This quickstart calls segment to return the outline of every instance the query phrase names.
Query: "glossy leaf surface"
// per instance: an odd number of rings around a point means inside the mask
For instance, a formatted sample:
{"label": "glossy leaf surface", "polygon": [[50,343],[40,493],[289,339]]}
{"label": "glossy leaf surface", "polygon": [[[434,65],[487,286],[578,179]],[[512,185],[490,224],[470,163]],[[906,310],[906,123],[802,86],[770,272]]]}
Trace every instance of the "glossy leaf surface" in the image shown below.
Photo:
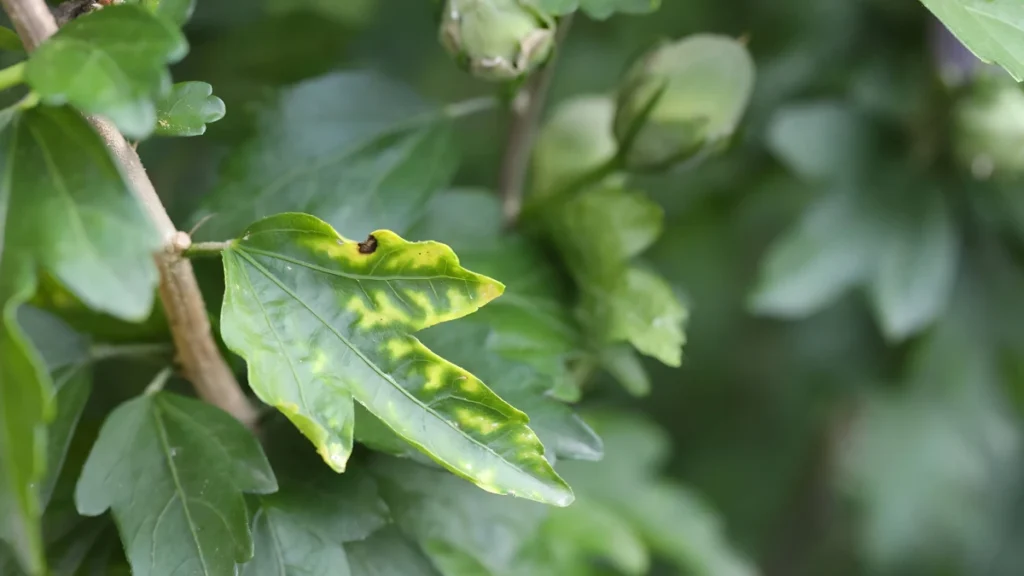
{"label": "glossy leaf surface", "polygon": [[205,133],[207,124],[220,120],[225,115],[225,105],[221,99],[212,95],[212,86],[203,82],[182,82],[174,85],[169,93],[157,102],[157,125],[155,134],[162,136],[197,136]]}
{"label": "glossy leaf surface", "polygon": [[352,448],[355,400],[409,442],[455,473],[487,490],[562,505],[570,503],[573,495],[543,457],[543,446],[527,425],[528,417],[499,398],[475,376],[437,356],[410,334],[416,331],[470,314],[502,293],[502,284],[464,269],[449,247],[433,242],[411,243],[388,231],[376,231],[363,242],[343,238],[327,224],[309,215],[282,214],[254,224],[223,253],[227,286],[221,324],[225,343],[249,362],[249,384],[264,401],[278,408],[311,440],[327,464],[343,472]]}
{"label": "glossy leaf surface", "polygon": [[155,576],[185,573],[207,575],[232,574],[236,562],[244,562],[253,556],[253,547],[243,493],[267,494],[277,490],[276,479],[256,439],[235,419],[209,404],[164,392],[139,397],[121,405],[106,420],[78,482],[74,499],[80,513],[93,517],[111,508],[135,576]]}
{"label": "glossy leaf surface", "polygon": [[58,105],[68,103],[88,114],[96,114],[110,118],[127,137],[144,138],[153,131],[157,120],[155,101],[170,88],[170,75],[166,65],[179,61],[186,53],[188,48],[185,38],[176,27],[136,5],[117,5],[84,15],[71,21],[32,53],[26,68],[26,82],[49,104]]}

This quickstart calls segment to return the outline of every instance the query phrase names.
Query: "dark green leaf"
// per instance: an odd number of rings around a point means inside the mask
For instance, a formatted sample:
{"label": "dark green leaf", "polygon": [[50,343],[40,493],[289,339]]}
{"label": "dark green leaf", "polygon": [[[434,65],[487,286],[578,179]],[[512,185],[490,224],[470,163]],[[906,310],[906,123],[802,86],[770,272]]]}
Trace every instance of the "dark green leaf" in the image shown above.
{"label": "dark green leaf", "polygon": [[[658,471],[667,459],[669,448],[667,439],[661,431],[642,419],[620,415],[605,414],[588,419],[606,441],[605,459],[598,463],[570,462],[564,465],[565,472],[579,487],[580,503],[586,506],[592,501],[604,510],[597,514],[614,514],[625,520],[650,548],[674,563],[685,573],[701,576],[755,576],[755,569],[728,545],[717,516],[698,498],[682,487],[657,478]],[[614,554],[618,562],[627,565],[636,560],[635,553],[625,549]],[[586,547],[593,545],[585,540],[580,544]]]}
{"label": "dark green leaf", "polygon": [[251,222],[282,212],[303,212],[312,214],[359,239],[374,230],[385,228],[405,232],[431,195],[449,182],[456,166],[456,156],[449,126],[420,99],[401,86],[370,73],[341,73],[309,81],[281,93],[276,107],[261,113],[258,137],[229,158],[219,186],[214,190],[195,219],[213,215],[198,237],[219,240],[239,236]]}
{"label": "dark green leaf", "polygon": [[[474,490],[447,474],[411,462],[385,457],[379,457],[372,462],[371,469],[380,480],[381,492],[398,526],[415,541],[445,574],[503,574],[515,564],[520,548],[530,540],[543,521],[549,508],[526,502],[498,497]],[[454,570],[453,563],[460,566],[473,565],[479,568],[474,572],[446,572],[445,567]]]}
{"label": "dark green leaf", "polygon": [[0,26],[0,49],[11,51],[23,51],[23,46],[20,38],[15,31],[3,26]]}
{"label": "dark green leaf", "polygon": [[26,70],[26,82],[49,104],[70,104],[88,114],[96,114],[110,118],[127,137],[144,138],[153,131],[157,120],[155,100],[167,92],[170,86],[170,76],[167,65],[183,58],[188,48],[184,37],[176,27],[136,5],[120,5],[109,7],[72,20],[38,48],[30,57]]}
{"label": "dark green leaf", "polygon": [[157,125],[155,133],[161,136],[197,136],[205,133],[207,124],[220,120],[225,115],[225,105],[221,99],[212,95],[212,86],[203,82],[182,82],[174,85],[170,93],[157,102]]}
{"label": "dark green leaf", "polygon": [[375,482],[371,477],[350,472],[340,477],[315,473],[311,479],[291,481],[283,480],[279,493],[259,498],[259,507],[254,516],[253,538],[256,556],[242,567],[241,576],[296,576],[314,574],[348,574],[348,562],[344,543],[363,540],[388,523],[387,508],[378,496]]}
{"label": "dark green leaf", "polygon": [[565,506],[572,500],[572,493],[543,458],[543,445],[526,425],[528,418],[488,389],[478,378],[432,353],[410,333],[465,316],[500,295],[504,287],[492,279],[465,270],[449,247],[433,242],[409,243],[390,231],[376,231],[363,243],[342,237],[326,223],[305,214],[282,214],[254,224],[223,253],[227,288],[222,313],[221,331],[227,345],[249,362],[249,384],[263,401],[278,408],[312,441],[325,461],[338,472],[344,470],[353,446],[354,399],[403,438],[452,471],[487,490]]}
{"label": "dark green leaf", "polygon": [[921,0],[968,48],[983,60],[1001,65],[1019,81],[1024,78],[1024,6],[1015,0]]}
{"label": "dark green leaf", "polygon": [[207,575],[231,574],[235,563],[251,559],[253,548],[243,493],[272,493],[278,485],[258,443],[240,423],[210,404],[162,392],[133,399],[117,408],[106,420],[76,487],[75,502],[81,514],[95,516],[111,508],[135,576],[151,576],[187,573]]}
{"label": "dark green leaf", "polygon": [[439,576],[429,561],[416,546],[403,537],[395,527],[387,527],[375,533],[365,540],[347,543],[345,547],[352,576]]}
{"label": "dark green leaf", "polygon": [[38,108],[22,113],[5,112],[0,119],[0,155],[4,160],[0,198],[0,348],[0,471],[0,516],[9,519],[0,529],[0,538],[12,543],[23,565],[32,573],[42,570],[42,552],[39,534],[40,504],[38,490],[44,464],[44,424],[53,414],[48,410],[53,387],[43,362],[17,323],[17,310],[36,291],[38,271],[43,270],[56,278],[87,305],[123,319],[138,320],[150,312],[157,275],[151,256],[159,242],[102,142],[81,116],[66,108]]}

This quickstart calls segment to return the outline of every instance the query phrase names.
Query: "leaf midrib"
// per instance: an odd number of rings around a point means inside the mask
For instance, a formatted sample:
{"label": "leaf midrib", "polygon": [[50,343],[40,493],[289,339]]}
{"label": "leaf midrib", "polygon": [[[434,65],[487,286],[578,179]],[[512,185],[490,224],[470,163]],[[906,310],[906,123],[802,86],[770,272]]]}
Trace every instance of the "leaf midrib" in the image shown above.
{"label": "leaf midrib", "polygon": [[281,254],[247,246],[233,246],[238,251],[242,251],[260,255],[287,262],[329,275],[359,281],[419,281],[442,280],[465,281],[468,279],[448,275],[418,276],[389,276],[354,274],[325,268],[315,264],[300,260]]}
{"label": "leaf midrib", "polygon": [[[341,341],[371,369],[413,403],[453,430],[461,437],[485,450],[500,462],[516,471],[545,485],[545,482],[497,454],[491,447],[470,436],[440,415],[430,407],[422,403],[407,390],[382,371],[375,363],[370,360],[346,338],[327,322],[303,300],[268,270],[246,253],[246,249],[235,246],[228,249],[235,252],[248,262],[257,270],[289,296],[299,303],[325,327]],[[396,431],[395,432],[406,441],[417,446],[422,445]],[[454,464],[445,460],[444,463],[458,470]],[[525,426],[529,422],[520,422]]]}
{"label": "leaf midrib", "polygon": [[154,398],[152,402],[153,418],[158,431],[165,460],[171,472],[174,485],[189,527],[189,532],[192,537],[205,576],[209,576],[210,572],[195,527],[187,501],[187,495],[179,479],[177,468],[173,460],[165,426],[161,417],[159,404]]}

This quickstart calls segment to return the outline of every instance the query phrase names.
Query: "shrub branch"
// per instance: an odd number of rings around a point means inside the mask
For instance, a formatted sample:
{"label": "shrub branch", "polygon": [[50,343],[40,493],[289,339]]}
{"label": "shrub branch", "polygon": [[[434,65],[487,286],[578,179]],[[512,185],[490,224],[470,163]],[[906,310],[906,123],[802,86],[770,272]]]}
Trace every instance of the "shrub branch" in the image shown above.
{"label": "shrub branch", "polygon": [[[188,234],[177,230],[166,211],[135,150],[108,120],[92,117],[90,121],[122,167],[130,182],[132,190],[145,209],[163,239],[164,250],[155,256],[160,275],[160,295],[176,349],[178,362],[202,399],[224,410],[248,426],[255,426],[257,413],[245,395],[221,354],[212,334],[206,308],[191,263],[181,255],[191,244]],[[29,53],[58,30],[55,18],[43,0],[0,0]]]}

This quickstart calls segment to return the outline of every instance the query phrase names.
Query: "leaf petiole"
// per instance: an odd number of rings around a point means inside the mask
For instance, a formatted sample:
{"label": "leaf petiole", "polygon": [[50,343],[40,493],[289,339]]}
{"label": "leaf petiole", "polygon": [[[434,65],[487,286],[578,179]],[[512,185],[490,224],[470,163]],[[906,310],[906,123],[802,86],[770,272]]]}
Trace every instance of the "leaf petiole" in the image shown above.
{"label": "leaf petiole", "polygon": [[215,257],[220,255],[223,251],[232,246],[233,241],[225,242],[203,242],[193,244],[183,252],[183,255],[188,258]]}
{"label": "leaf petiole", "polygon": [[144,396],[151,396],[162,391],[166,383],[172,374],[172,369],[169,367],[164,367],[154,378],[144,391]]}
{"label": "leaf petiole", "polygon": [[7,89],[20,84],[24,81],[25,62],[23,61],[6,68],[0,69],[0,90]]}

